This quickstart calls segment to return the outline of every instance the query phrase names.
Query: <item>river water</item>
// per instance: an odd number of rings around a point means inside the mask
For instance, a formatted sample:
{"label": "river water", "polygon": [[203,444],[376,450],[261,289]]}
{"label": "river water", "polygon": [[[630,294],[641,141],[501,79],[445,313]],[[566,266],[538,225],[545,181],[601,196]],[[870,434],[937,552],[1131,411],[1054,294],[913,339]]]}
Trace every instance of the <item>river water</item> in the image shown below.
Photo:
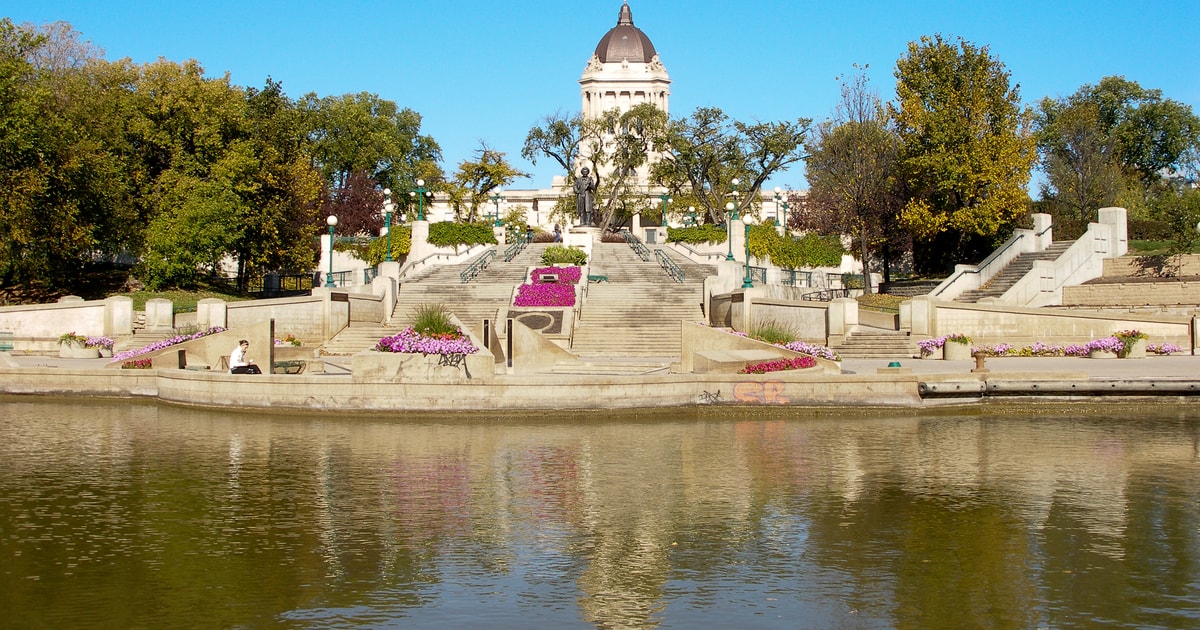
{"label": "river water", "polygon": [[564,628],[983,628],[1200,627],[1200,414],[1181,406],[1026,409],[987,407],[963,411],[864,415],[842,411],[701,409],[645,414],[546,414],[541,417],[294,415],[184,409],[143,403],[0,398],[0,625],[5,627]]}

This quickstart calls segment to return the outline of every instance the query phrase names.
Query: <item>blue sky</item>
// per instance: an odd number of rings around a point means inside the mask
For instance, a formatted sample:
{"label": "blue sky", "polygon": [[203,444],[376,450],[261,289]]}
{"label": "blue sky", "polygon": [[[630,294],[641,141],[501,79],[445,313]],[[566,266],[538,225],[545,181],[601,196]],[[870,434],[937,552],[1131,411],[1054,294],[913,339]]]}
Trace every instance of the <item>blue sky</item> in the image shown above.
{"label": "blue sky", "polygon": [[[545,187],[557,171],[552,160],[530,165],[518,155],[528,129],[549,113],[579,111],[579,78],[599,39],[616,23],[621,0],[590,0],[586,2],[444,0],[440,2],[266,2],[214,0],[191,3],[0,0],[0,13],[18,23],[66,20],[113,59],[129,57],[138,62],[197,59],[212,77],[228,72],[236,85],[261,86],[268,75],[281,82],[288,96],[371,92],[423,114],[423,130],[440,142],[448,175],[484,141],[535,176],[513,187]],[[987,46],[1007,66],[1026,103],[1068,94],[1107,75],[1122,75],[1200,110],[1200,2],[948,2],[838,2],[629,0],[635,24],[649,36],[672,78],[671,114],[678,118],[702,106],[718,106],[735,118],[749,121],[828,117],[839,97],[838,76],[853,72],[853,64],[866,65],[873,84],[885,100],[894,97],[894,67],[909,42],[937,32]],[[804,187],[801,168],[777,177],[772,185]]]}

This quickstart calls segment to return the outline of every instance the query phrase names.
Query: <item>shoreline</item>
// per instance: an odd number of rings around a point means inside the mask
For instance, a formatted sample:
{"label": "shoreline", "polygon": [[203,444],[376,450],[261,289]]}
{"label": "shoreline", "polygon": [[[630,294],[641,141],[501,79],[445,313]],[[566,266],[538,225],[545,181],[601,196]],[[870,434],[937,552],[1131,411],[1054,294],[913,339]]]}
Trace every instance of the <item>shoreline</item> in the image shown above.
{"label": "shoreline", "polygon": [[123,370],[105,369],[108,360],[74,360],[40,356],[9,357],[8,367],[0,367],[0,394],[18,396],[132,398],[190,407],[324,412],[339,411],[370,413],[524,413],[535,411],[667,410],[736,407],[836,409],[840,408],[933,409],[1012,403],[1082,403],[1102,401],[1146,401],[1176,404],[1200,397],[1200,356],[1185,356],[1108,360],[1069,358],[988,358],[985,372],[974,372],[975,361],[908,360],[898,369],[887,368],[888,360],[857,359],[842,361],[841,373],[781,372],[760,375],[671,373],[630,375],[558,374],[498,375],[485,381],[462,378],[433,382],[412,380],[364,382],[348,374],[297,375],[267,374],[254,376],[178,369]]}

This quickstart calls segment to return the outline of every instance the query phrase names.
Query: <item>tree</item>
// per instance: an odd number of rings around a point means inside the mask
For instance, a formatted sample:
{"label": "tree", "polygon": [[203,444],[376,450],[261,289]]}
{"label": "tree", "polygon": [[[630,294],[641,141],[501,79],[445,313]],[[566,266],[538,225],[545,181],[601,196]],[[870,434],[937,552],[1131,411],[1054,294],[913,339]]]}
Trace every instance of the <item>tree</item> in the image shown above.
{"label": "tree", "polygon": [[1037,122],[1039,147],[1048,180],[1041,198],[1075,213],[1083,221],[1094,209],[1122,201],[1135,210],[1165,190],[1161,185],[1187,168],[1189,157],[1200,145],[1200,121],[1187,105],[1162,97],[1161,91],[1143,88],[1137,83],[1118,76],[1109,76],[1094,85],[1085,85],[1067,98],[1042,100]]}
{"label": "tree", "polygon": [[460,163],[458,171],[454,174],[450,187],[451,202],[454,207],[457,219],[475,222],[479,217],[479,210],[487,201],[488,195],[493,191],[508,185],[516,179],[529,176],[508,163],[504,153],[490,148],[486,143],[481,142],[475,153],[475,160],[465,160]]}
{"label": "tree", "polygon": [[540,126],[536,125],[530,129],[521,152],[521,156],[536,166],[538,159],[544,157],[552,159],[559,164],[570,183],[574,176],[573,167],[576,161],[582,136],[581,131],[584,121],[579,113],[568,118],[561,114],[554,114],[544,118]]}
{"label": "tree", "polygon": [[991,250],[1028,210],[1029,200],[1025,190],[1036,155],[1034,140],[1029,128],[1030,112],[1020,106],[1019,87],[1010,87],[1008,70],[984,48],[959,39],[956,46],[938,35],[910,43],[907,55],[896,62],[897,102],[887,107],[903,146],[901,163],[910,198],[900,214],[901,223],[914,236],[914,262],[920,272],[943,273],[957,260],[976,258]]}
{"label": "tree", "polygon": [[641,103],[624,112],[615,109],[606,112],[599,117],[585,122],[582,132],[586,148],[581,151],[593,164],[598,179],[603,171],[608,176],[599,181],[597,199],[605,199],[598,224],[603,229],[614,223],[623,223],[626,218],[649,209],[648,199],[637,175],[663,147],[668,119],[666,113],[649,103]]}
{"label": "tree", "polygon": [[731,120],[719,108],[698,108],[691,116],[670,121],[663,141],[664,155],[651,169],[651,178],[670,192],[675,199],[676,209],[694,205],[703,210],[706,223],[721,223],[724,219],[725,206],[733,191],[732,179],[740,179],[738,190],[741,199],[753,201],[757,199],[762,185],[770,176],[805,158],[805,137],[812,120],[801,118],[793,122],[787,121],[749,124]]}
{"label": "tree", "polygon": [[[886,127],[880,100],[868,86],[865,74],[859,74],[852,82],[843,83],[841,101],[833,119],[817,126],[812,135],[811,152],[806,161],[806,172],[810,188],[805,200],[810,211],[823,218],[818,227],[823,234],[850,235],[866,270],[873,254],[889,242],[889,238],[896,230],[896,214],[899,208],[899,160],[901,143],[898,136]],[[864,291],[871,293],[870,273],[866,273]],[[886,256],[884,261],[885,277],[889,268]]]}

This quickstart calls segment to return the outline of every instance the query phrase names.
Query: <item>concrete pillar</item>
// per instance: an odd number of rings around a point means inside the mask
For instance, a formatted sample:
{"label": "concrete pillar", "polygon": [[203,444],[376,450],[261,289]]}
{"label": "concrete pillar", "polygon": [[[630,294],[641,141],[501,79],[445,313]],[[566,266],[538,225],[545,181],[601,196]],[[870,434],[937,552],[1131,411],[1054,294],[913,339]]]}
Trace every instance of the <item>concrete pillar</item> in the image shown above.
{"label": "concrete pillar", "polygon": [[174,323],[173,302],[170,300],[157,298],[148,300],[145,307],[146,311],[146,332],[160,333],[174,331]]}
{"label": "concrete pillar", "polygon": [[423,221],[414,221],[411,225],[411,238],[410,251],[408,261],[417,262],[423,259],[431,253],[433,248],[428,244],[429,226],[429,220]]}
{"label": "concrete pillar", "polygon": [[112,296],[105,299],[105,310],[103,330],[103,334],[107,336],[131,335],[133,318],[132,299],[126,296]]}
{"label": "concrete pillar", "polygon": [[60,297],[57,301],[59,303],[79,303],[85,301],[82,297],[78,296],[70,295]]}
{"label": "concrete pillar", "polygon": [[1034,240],[1034,251],[1039,252],[1044,251],[1049,247],[1053,240],[1052,225],[1052,218],[1049,214],[1041,213],[1032,213]]}
{"label": "concrete pillar", "polygon": [[227,311],[227,303],[223,300],[216,298],[207,298],[200,300],[197,304],[197,325],[202,331],[214,327],[228,328]]}
{"label": "concrete pillar", "polygon": [[910,314],[910,334],[915,337],[925,338],[935,336],[936,326],[935,318],[936,308],[933,300],[927,296],[918,296],[911,299]]}
{"label": "concrete pillar", "polygon": [[845,337],[858,323],[858,301],[852,298],[837,298],[831,302],[827,312],[828,338]]}
{"label": "concrete pillar", "polygon": [[1118,207],[1099,208],[1099,223],[1109,226],[1112,240],[1109,257],[1113,258],[1125,255],[1128,250],[1128,240],[1127,213],[1126,209]]}

